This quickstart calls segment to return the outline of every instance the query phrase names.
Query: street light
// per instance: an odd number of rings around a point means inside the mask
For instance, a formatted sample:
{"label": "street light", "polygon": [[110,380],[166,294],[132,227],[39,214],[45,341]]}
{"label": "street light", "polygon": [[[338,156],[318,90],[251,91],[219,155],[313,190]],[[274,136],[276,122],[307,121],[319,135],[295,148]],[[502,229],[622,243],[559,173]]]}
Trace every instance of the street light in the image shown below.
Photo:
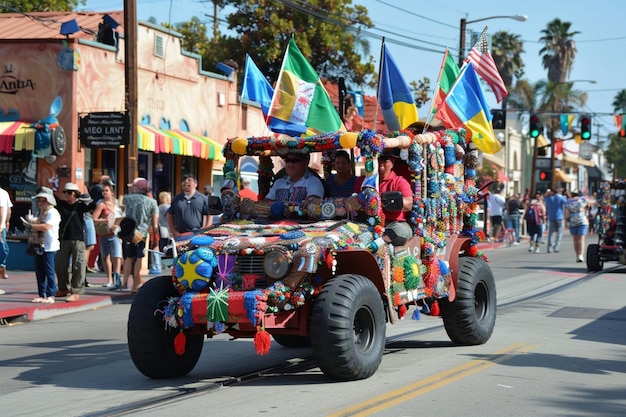
{"label": "street light", "polygon": [[496,19],[505,18],[512,19],[518,21],[523,22],[527,20],[527,15],[499,15],[497,16],[492,16],[468,21],[464,17],[460,21],[460,36],[459,59],[459,66],[462,66],[464,60],[465,48],[465,39],[466,25],[469,24],[492,19]]}

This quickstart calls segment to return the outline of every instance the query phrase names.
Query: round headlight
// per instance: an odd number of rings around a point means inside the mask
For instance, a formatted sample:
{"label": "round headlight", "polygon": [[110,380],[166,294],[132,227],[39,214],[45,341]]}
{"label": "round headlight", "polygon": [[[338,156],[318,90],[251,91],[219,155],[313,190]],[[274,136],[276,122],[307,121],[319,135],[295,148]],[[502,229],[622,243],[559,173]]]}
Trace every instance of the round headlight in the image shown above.
{"label": "round headlight", "polygon": [[289,262],[286,256],[279,252],[270,252],[265,255],[263,265],[265,274],[274,279],[279,279],[284,277],[287,273],[289,269]]}

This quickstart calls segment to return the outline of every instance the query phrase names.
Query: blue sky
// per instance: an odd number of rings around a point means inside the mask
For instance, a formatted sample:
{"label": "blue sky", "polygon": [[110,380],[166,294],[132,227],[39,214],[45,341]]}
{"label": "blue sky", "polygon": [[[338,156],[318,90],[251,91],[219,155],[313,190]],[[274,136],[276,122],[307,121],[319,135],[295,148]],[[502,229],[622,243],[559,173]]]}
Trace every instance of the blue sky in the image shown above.
{"label": "blue sky", "polygon": [[[572,24],[571,30],[581,32],[574,37],[578,50],[569,80],[594,80],[595,84],[581,81],[575,82],[575,89],[588,92],[587,106],[580,110],[593,114],[594,136],[599,132],[601,139],[616,131],[611,115],[613,111],[612,102],[619,91],[626,88],[626,71],[623,54],[626,47],[626,30],[623,21],[626,14],[626,3],[609,0],[597,0],[593,2],[574,0],[527,0],[522,2],[483,0],[353,0],[353,4],[359,4],[368,8],[370,17],[376,26],[370,33],[386,37],[388,47],[407,81],[429,77],[433,86],[436,81],[445,47],[449,47],[453,56],[458,57],[460,19],[464,17],[469,21],[494,16],[527,15],[528,21],[520,22],[505,18],[491,19],[466,25],[469,31],[480,32],[485,25],[489,26],[488,35],[503,30],[519,35],[524,42],[525,77],[532,82],[548,77],[539,57],[541,31],[552,20],[557,17]],[[203,14],[213,15],[212,1],[184,0],[137,0],[137,16],[142,21],[154,16],[160,22],[178,23],[196,16],[210,25],[211,20]],[[81,10],[108,11],[123,9],[123,0],[89,0]],[[370,37],[371,54],[378,59],[380,52],[380,38]],[[395,44],[394,40],[432,50],[426,51]],[[486,92],[487,96],[494,108],[498,107],[491,92]],[[423,108],[420,112],[421,119],[428,110]],[[226,27],[222,25],[220,30],[225,31]],[[224,12],[219,16],[224,19]]]}

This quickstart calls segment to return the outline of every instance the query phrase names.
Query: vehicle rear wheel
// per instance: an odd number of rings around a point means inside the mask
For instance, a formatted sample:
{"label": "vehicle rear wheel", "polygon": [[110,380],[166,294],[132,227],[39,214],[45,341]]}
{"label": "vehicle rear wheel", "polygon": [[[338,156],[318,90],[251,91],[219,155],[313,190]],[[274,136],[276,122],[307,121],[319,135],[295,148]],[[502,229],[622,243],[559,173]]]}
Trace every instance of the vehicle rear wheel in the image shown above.
{"label": "vehicle rear wheel", "polygon": [[165,326],[162,313],[158,311],[160,305],[169,298],[179,295],[172,283],[172,278],[167,275],[150,279],[143,285],[136,295],[130,308],[127,330],[127,336],[129,351],[133,362],[139,371],[147,377],[158,379],[182,377],[192,370],[199,359],[203,345],[204,335],[186,335],[185,351],[183,355],[179,355],[175,352],[174,341],[175,336],[179,333],[179,329],[171,329]]}
{"label": "vehicle rear wheel", "polygon": [[325,283],[314,305],[311,320],[311,338],[313,346],[313,354],[324,374],[333,380],[348,381],[368,378],[375,373],[381,363],[385,342],[385,311],[380,293],[370,280],[360,275],[341,275]]}
{"label": "vehicle rear wheel", "polygon": [[603,270],[604,263],[600,257],[600,244],[588,244],[586,251],[586,259],[587,267],[588,271],[593,272],[597,272]]}
{"label": "vehicle rear wheel", "polygon": [[459,261],[459,274],[455,300],[451,303],[446,297],[439,302],[441,314],[446,332],[452,341],[458,345],[473,345],[484,344],[490,337],[494,329],[496,317],[496,290],[494,277],[488,264],[482,259],[470,257],[461,257]]}

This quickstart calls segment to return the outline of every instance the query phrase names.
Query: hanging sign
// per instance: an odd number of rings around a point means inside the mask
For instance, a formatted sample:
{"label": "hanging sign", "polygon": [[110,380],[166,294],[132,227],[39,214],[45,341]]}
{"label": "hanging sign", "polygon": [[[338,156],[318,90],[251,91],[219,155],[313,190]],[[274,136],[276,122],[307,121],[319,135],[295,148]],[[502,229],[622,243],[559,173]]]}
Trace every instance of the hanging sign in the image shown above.
{"label": "hanging sign", "polygon": [[116,148],[130,143],[130,118],[127,113],[119,112],[98,112],[96,113],[89,113],[80,117],[79,126],[79,139],[84,147],[95,148]]}

